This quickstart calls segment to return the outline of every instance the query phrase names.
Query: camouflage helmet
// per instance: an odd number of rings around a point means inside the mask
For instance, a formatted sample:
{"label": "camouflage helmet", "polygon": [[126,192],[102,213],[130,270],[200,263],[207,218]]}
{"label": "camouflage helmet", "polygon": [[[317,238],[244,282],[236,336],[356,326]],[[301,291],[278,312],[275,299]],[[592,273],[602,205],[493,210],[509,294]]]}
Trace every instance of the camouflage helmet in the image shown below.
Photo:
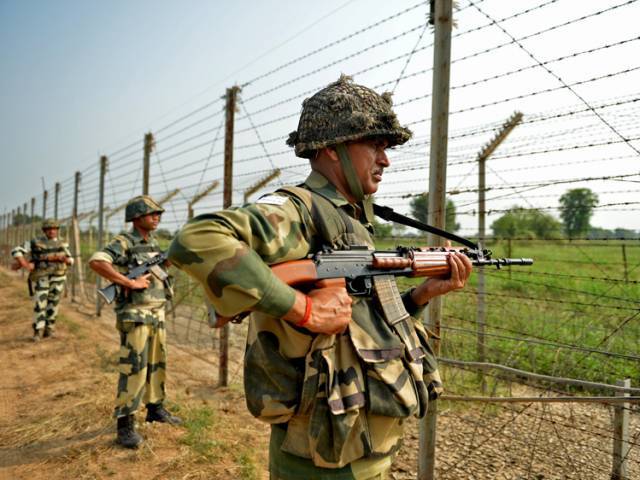
{"label": "camouflage helmet", "polygon": [[60,224],[58,220],[54,219],[45,219],[42,224],[42,230],[49,229],[58,229],[60,228]]}
{"label": "camouflage helmet", "polygon": [[127,202],[125,213],[125,221],[129,222],[137,218],[153,213],[162,213],[165,211],[159,203],[155,202],[149,195],[142,195],[133,198]]}
{"label": "camouflage helmet", "polygon": [[412,132],[407,128],[400,125],[392,107],[391,93],[386,92],[381,95],[366,87],[353,83],[352,78],[342,74],[338,81],[332,83],[309,98],[304,100],[297,130],[290,133],[286,144],[295,148],[295,153],[298,157],[312,159],[316,150],[346,142],[374,137],[385,137],[391,146],[403,144],[411,138]]}

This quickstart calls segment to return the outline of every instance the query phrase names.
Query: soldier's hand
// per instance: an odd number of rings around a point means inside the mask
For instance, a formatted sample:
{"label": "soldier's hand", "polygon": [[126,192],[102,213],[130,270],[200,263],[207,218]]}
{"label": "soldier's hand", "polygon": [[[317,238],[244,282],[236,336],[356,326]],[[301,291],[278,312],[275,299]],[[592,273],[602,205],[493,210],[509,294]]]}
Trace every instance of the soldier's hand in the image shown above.
{"label": "soldier's hand", "polygon": [[35,267],[35,264],[32,262],[28,262],[25,268],[30,272],[34,271]]}
{"label": "soldier's hand", "polygon": [[413,291],[412,296],[413,301],[418,305],[425,305],[431,298],[456,290],[461,289],[465,286],[473,267],[469,258],[465,255],[461,253],[456,252],[449,254],[448,261],[450,268],[450,274],[445,277],[438,277],[430,278],[421,284]]}
{"label": "soldier's hand", "polygon": [[312,303],[311,313],[309,321],[303,326],[314,333],[335,334],[343,333],[347,328],[352,316],[352,298],[348,295],[345,287],[325,287],[310,291],[308,295]]}
{"label": "soldier's hand", "polygon": [[126,287],[131,290],[142,290],[148,288],[150,284],[150,278],[151,274],[149,273],[135,279],[131,279],[129,283]]}

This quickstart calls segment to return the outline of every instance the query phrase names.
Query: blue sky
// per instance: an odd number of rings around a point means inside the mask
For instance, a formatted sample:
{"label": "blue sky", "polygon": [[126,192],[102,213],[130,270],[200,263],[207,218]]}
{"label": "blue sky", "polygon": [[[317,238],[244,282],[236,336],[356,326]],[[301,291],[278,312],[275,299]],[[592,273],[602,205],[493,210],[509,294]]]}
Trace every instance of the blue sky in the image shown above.
{"label": "blue sky", "polygon": [[[186,217],[186,203],[205,183],[221,177],[220,103],[192,113],[222,96],[228,86],[259,78],[243,89],[236,127],[236,203],[241,202],[242,191],[272,167],[284,168],[281,182],[299,182],[309,169],[283,145],[287,134],[295,128],[301,100],[342,73],[356,73],[356,80],[379,90],[392,89],[401,71],[408,77],[397,84],[394,99],[400,119],[415,131],[414,141],[396,152],[380,193],[385,202],[406,213],[408,201],[403,195],[419,193],[427,186],[432,43],[432,30],[423,28],[428,3],[416,0],[264,1],[34,1],[0,0],[0,150],[6,174],[0,178],[0,211],[10,210],[36,196],[39,210],[43,176],[47,189],[62,181],[61,216],[68,214],[73,171],[84,171],[81,211],[90,211],[96,207],[96,173],[99,155],[116,153],[107,182],[107,205],[113,208],[138,192],[143,133],[157,132],[158,147],[152,165],[152,194],[159,196],[174,188],[181,188],[164,219],[176,228]],[[452,75],[451,122],[449,188],[472,189],[476,184],[473,157],[498,126],[516,109],[532,118],[548,118],[516,129],[490,164],[488,184],[496,187],[538,181],[630,173],[637,164],[639,141],[618,144],[616,135],[589,112],[548,120],[554,110],[570,112],[584,108],[576,93],[595,106],[620,101],[622,106],[602,109],[602,114],[624,137],[639,137],[637,105],[629,100],[638,95],[640,75],[637,70],[617,74],[639,63],[636,19],[640,17],[640,2],[551,0],[475,0],[462,0],[455,16]],[[551,209],[566,188],[591,187],[605,204],[632,202],[640,198],[632,183],[619,181],[570,183],[501,195],[495,195],[489,206],[497,211],[517,204]],[[531,57],[516,45],[497,46],[510,40],[501,29],[481,27],[488,22],[481,11],[497,19],[512,17],[500,23],[542,62],[565,55],[569,58],[548,64],[566,83],[577,84],[571,93],[541,67],[531,68]],[[631,206],[598,210],[592,224],[609,228],[619,226],[640,229],[640,217]],[[465,233],[473,232],[477,220],[471,210],[476,193],[454,195]],[[201,211],[221,207],[219,191],[201,203]],[[263,78],[258,77],[302,56],[306,57]],[[188,119],[165,131],[161,129],[186,115]],[[608,144],[602,147],[584,148],[587,142]],[[193,120],[200,123],[180,133]],[[613,48],[600,47],[630,40]],[[573,56],[590,48],[595,52]],[[552,152],[533,154],[536,148]],[[347,34],[365,30],[346,40]],[[522,67],[522,73],[505,74]]]}
{"label": "blue sky", "polygon": [[[9,180],[2,185],[3,199],[10,204],[23,198],[23,191],[36,192],[40,190],[40,177],[32,174],[36,171],[50,180],[62,171],[65,175],[121,141],[150,128],[155,121],[190,103],[196,105],[225,92],[222,80],[311,20],[297,2],[279,2],[277,12],[270,3],[255,1],[214,2],[196,1],[189,4],[167,1],[88,1],[2,1],[0,5],[0,64],[4,73],[0,78],[1,117],[3,162],[17,163],[31,172],[30,179]],[[344,3],[328,1],[313,8],[313,16],[319,17]]]}

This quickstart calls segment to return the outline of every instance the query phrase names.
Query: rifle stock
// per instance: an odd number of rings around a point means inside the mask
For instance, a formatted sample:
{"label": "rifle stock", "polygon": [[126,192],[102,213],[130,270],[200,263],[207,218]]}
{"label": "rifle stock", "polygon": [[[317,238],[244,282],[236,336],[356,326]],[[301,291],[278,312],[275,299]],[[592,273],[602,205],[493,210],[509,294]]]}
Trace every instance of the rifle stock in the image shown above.
{"label": "rifle stock", "polygon": [[111,304],[115,300],[117,293],[117,289],[116,284],[112,283],[106,287],[99,289],[98,292],[103,299],[107,304]]}

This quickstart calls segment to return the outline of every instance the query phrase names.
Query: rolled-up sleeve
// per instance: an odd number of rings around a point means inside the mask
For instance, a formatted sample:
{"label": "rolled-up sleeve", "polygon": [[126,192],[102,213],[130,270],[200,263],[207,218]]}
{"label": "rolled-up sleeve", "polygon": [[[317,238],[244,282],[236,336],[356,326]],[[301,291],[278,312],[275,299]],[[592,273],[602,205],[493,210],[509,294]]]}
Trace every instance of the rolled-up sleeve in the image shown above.
{"label": "rolled-up sleeve", "polygon": [[229,317],[250,309],[279,317],[290,311],[295,299],[295,291],[272,273],[269,265],[307,257],[312,232],[307,209],[295,199],[284,196],[281,204],[260,202],[211,214],[201,215],[190,221],[184,226],[170,245],[169,258],[179,268],[198,281],[202,286],[208,299],[218,313]]}
{"label": "rolled-up sleeve", "polygon": [[89,262],[96,261],[103,261],[111,264],[126,265],[127,258],[126,253],[128,244],[126,240],[118,235],[111,240],[102,250],[97,251],[90,257]]}
{"label": "rolled-up sleeve", "polygon": [[23,257],[27,257],[30,253],[30,242],[25,242],[25,244],[14,247],[11,251],[11,256],[14,258]]}

